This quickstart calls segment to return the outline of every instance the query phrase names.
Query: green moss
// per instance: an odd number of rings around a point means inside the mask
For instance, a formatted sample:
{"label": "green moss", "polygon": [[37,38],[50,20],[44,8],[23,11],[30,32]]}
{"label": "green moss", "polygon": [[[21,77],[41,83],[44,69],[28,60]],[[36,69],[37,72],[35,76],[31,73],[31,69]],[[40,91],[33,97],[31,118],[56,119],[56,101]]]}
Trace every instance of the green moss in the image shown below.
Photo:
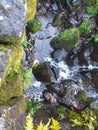
{"label": "green moss", "polygon": [[11,51],[8,57],[8,58],[4,72],[1,83],[0,90],[0,104],[7,104],[5,103],[9,104],[10,103],[10,99],[14,97],[17,97],[22,96],[22,88],[23,78],[21,68],[21,63],[22,53],[22,49],[21,45],[7,45],[9,46],[0,45],[0,50],[6,51],[6,50],[10,49]]}
{"label": "green moss", "polygon": [[24,40],[26,36],[25,33],[25,31],[24,31],[21,37],[17,37],[13,36],[12,37],[8,36],[4,37],[6,36],[0,36],[0,44],[8,44],[6,45],[11,44],[15,44],[22,43]]}
{"label": "green moss", "polygon": [[78,92],[76,96],[80,101],[86,101],[87,98],[86,95],[85,91],[82,91],[82,90]]}
{"label": "green moss", "polygon": [[71,48],[75,47],[75,45],[79,39],[80,38],[80,34],[78,29],[76,28],[72,28],[68,29],[63,32],[62,32],[53,39],[50,44],[51,44],[51,46],[55,49],[65,48],[66,50],[73,49]]}
{"label": "green moss", "polygon": [[93,38],[95,43],[97,43],[98,41],[98,33],[92,36],[92,38]]}
{"label": "green moss", "polygon": [[98,11],[98,0],[87,0],[85,1],[87,5],[86,9],[87,13],[94,15],[97,15]]}
{"label": "green moss", "polygon": [[30,69],[23,69],[23,79],[24,77],[23,90],[26,91],[28,87],[28,86],[32,85],[32,68],[28,68]]}
{"label": "green moss", "polygon": [[27,26],[29,30],[30,31],[34,33],[40,30],[40,29],[42,25],[40,21],[38,20],[40,19],[34,18],[27,23]]}
{"label": "green moss", "polygon": [[53,20],[52,25],[55,27],[59,26],[61,24],[61,20],[59,16],[55,16]]}
{"label": "green moss", "polygon": [[36,11],[37,0],[27,0],[27,11],[26,20],[27,22],[33,18],[34,18]]}
{"label": "green moss", "polygon": [[79,27],[80,33],[84,35],[91,30],[91,28],[89,19],[85,19]]}

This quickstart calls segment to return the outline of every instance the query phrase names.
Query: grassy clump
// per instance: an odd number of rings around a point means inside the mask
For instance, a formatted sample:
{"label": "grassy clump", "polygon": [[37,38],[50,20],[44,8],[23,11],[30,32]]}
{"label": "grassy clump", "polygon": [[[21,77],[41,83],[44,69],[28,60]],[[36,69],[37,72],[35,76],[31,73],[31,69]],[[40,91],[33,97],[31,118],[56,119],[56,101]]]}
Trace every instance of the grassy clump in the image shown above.
{"label": "grassy clump", "polygon": [[87,5],[86,9],[87,13],[94,15],[96,15],[98,12],[98,0],[85,0],[85,1]]}
{"label": "grassy clump", "polygon": [[34,125],[33,120],[33,119],[30,115],[29,113],[26,118],[25,125],[25,127],[24,125],[25,130],[60,130],[61,128],[59,122],[53,118],[49,118],[48,122],[46,123],[48,124],[45,124],[41,121],[39,125],[38,126]]}

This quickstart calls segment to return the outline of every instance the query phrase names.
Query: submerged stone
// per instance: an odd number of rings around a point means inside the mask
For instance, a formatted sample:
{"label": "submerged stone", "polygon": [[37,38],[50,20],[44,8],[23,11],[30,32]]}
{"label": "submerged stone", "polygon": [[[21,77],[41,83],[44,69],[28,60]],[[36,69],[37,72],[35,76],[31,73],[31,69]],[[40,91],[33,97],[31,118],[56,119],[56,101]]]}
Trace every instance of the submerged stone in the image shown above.
{"label": "submerged stone", "polygon": [[57,50],[52,52],[51,55],[53,59],[57,62],[59,62],[65,59],[66,58],[68,53],[63,49],[59,49]]}
{"label": "submerged stone", "polygon": [[62,32],[53,39],[50,44],[51,45],[53,49],[58,49],[65,48],[66,52],[67,51],[73,48],[74,48],[80,37],[80,34],[78,29],[76,28],[72,28],[68,29],[63,32]]}
{"label": "submerged stone", "polygon": [[18,1],[16,0],[12,1],[14,0],[7,1],[9,0],[1,0],[0,3],[0,42],[3,43],[16,43],[17,45],[18,41],[19,40],[20,40],[23,34],[25,26],[26,16],[25,4],[26,4],[24,0],[18,0]]}
{"label": "submerged stone", "polygon": [[37,0],[27,0],[27,9],[26,20],[27,22],[32,19],[35,15],[36,11]]}
{"label": "submerged stone", "polygon": [[40,30],[42,24],[41,23],[38,18],[35,18],[31,20],[27,23],[27,27],[29,30],[30,31],[34,33]]}
{"label": "submerged stone", "polygon": [[33,73],[36,79],[39,81],[46,83],[50,83],[55,81],[55,76],[51,68],[49,63],[45,62],[47,63],[44,62],[44,63],[39,64],[37,67],[33,68]]}
{"label": "submerged stone", "polygon": [[[5,45],[4,47],[4,45],[0,45],[0,54],[1,52],[0,59],[0,67],[2,67],[2,69],[0,69],[0,80],[1,78],[0,87],[0,104],[10,104],[10,99],[13,97],[17,97],[22,96],[22,82],[23,82],[22,80],[23,78],[21,70],[21,65],[22,51],[22,47],[20,45],[14,46],[10,45],[10,46]],[[4,61],[1,61],[2,60]]]}

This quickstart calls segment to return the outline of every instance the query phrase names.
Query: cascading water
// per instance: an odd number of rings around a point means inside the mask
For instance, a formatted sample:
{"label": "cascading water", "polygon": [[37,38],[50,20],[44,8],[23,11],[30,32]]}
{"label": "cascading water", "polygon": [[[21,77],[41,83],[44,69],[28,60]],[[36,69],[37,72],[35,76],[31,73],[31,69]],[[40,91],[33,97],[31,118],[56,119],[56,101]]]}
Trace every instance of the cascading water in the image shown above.
{"label": "cascading water", "polygon": [[[49,63],[51,67],[54,71],[56,75],[56,80],[53,82],[58,83],[60,83],[65,80],[72,80],[79,84],[80,84],[80,85],[80,87],[76,85],[71,86],[73,87],[74,94],[75,93],[80,89],[80,90],[84,90],[85,88],[85,91],[88,97],[94,97],[92,98],[98,99],[98,93],[96,92],[95,87],[94,87],[91,85],[90,84],[88,88],[86,85],[83,84],[83,82],[84,82],[82,78],[81,73],[85,74],[86,75],[85,78],[91,77],[91,73],[90,72],[94,71],[98,71],[98,63],[94,61],[92,61],[90,56],[93,51],[93,49],[92,48],[88,49],[85,50],[83,56],[85,60],[86,58],[86,65],[83,61],[83,64],[80,64],[79,62],[79,58],[78,56],[72,60],[73,64],[71,65],[70,66],[67,62],[69,61],[69,63],[71,59],[68,59],[66,61],[66,55],[68,54],[65,54],[65,58],[61,58],[63,59],[57,62],[51,57],[51,52],[53,52],[53,50],[50,46],[50,41],[58,34],[60,29],[59,29],[56,27],[51,26],[51,23],[52,17],[47,17],[47,18],[38,16],[42,24],[42,27],[40,31],[34,34],[30,34],[32,35],[30,36],[35,38],[35,43],[33,51],[34,53],[34,59],[39,62],[39,64],[43,62],[47,62]],[[46,88],[44,83],[37,81],[34,76],[33,79],[33,86],[29,87],[25,93],[26,95],[30,95],[31,97],[29,98],[34,98],[35,101],[41,101],[43,100],[42,93]],[[97,103],[98,105],[98,100],[96,100],[95,103],[95,104]],[[81,85],[82,84],[85,86],[83,86]],[[81,57],[80,58],[81,60]]]}

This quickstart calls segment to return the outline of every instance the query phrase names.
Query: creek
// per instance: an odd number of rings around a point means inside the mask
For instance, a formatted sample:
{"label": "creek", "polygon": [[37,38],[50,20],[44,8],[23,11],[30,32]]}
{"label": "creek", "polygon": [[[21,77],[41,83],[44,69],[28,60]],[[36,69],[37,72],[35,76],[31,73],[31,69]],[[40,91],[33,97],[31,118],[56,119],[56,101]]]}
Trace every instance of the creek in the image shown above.
{"label": "creek", "polygon": [[[98,47],[92,43],[89,43],[83,46],[82,47],[81,40],[79,44],[78,46],[73,49],[71,51],[67,52],[63,49],[59,49],[55,51],[51,48],[50,43],[50,42],[56,35],[60,33],[62,29],[59,27],[53,27],[52,25],[53,15],[50,14],[45,17],[46,16],[37,15],[38,19],[41,21],[42,25],[41,29],[37,32],[33,34],[31,33],[30,32],[30,36],[35,39],[35,42],[33,50],[32,49],[33,55],[33,60],[37,62],[39,64],[44,62],[49,63],[50,68],[53,70],[55,77],[53,81],[51,81],[55,84],[62,84],[62,82],[67,81],[73,81],[73,83],[71,83],[69,87],[67,83],[65,83],[65,86],[67,86],[67,94],[66,99],[64,96],[64,99],[68,100],[68,102],[72,104],[72,106],[76,106],[77,109],[78,102],[76,98],[75,97],[79,91],[84,91],[86,94],[86,98],[93,98],[94,101],[90,104],[93,107],[97,105],[98,105],[98,83],[97,85],[98,77],[98,64],[96,55],[98,55],[97,51],[96,50]],[[35,101],[43,101],[43,91],[47,89],[47,83],[37,81],[34,75],[32,75],[33,79],[32,81],[33,85],[28,88],[25,93],[26,95],[30,95],[31,100],[33,97]],[[78,47],[79,46],[80,49],[77,49]],[[53,91],[54,93],[54,89],[53,87]],[[68,99],[67,98],[67,96],[69,96]],[[84,104],[83,102],[82,106]],[[56,89],[55,92],[56,94]],[[75,100],[75,104],[74,102]]]}

